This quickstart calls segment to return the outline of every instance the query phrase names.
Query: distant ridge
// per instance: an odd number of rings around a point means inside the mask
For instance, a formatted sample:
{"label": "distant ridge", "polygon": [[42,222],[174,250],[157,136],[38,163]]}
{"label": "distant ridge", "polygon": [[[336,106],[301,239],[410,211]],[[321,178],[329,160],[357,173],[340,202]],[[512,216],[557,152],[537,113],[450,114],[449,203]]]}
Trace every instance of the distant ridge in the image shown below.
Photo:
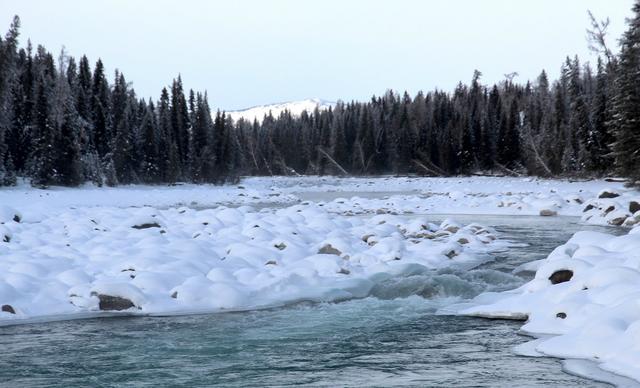
{"label": "distant ridge", "polygon": [[331,102],[317,98],[313,98],[297,101],[280,103],[256,106],[242,110],[230,111],[226,112],[235,122],[242,118],[250,122],[253,122],[255,118],[258,122],[262,122],[264,116],[271,112],[274,117],[278,117],[283,111],[288,110],[293,116],[298,116],[305,110],[312,112],[317,108],[320,110],[324,110],[334,106],[335,102]]}

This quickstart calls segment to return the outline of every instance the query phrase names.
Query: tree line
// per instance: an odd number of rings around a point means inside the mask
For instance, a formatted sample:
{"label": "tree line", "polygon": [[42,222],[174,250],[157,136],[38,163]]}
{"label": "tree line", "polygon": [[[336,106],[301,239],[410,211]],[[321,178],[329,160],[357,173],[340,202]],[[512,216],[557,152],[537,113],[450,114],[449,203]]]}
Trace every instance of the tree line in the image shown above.
{"label": "tree line", "polygon": [[92,67],[84,56],[77,61],[63,52],[56,58],[42,46],[18,48],[19,22],[17,16],[0,44],[0,185],[14,185],[18,176],[29,178],[34,186],[64,185],[73,186],[89,181],[99,185],[172,183],[176,182],[217,183],[231,182],[244,175],[266,175],[345,174],[353,175],[414,174],[441,176],[465,174],[495,174],[580,177],[594,177],[615,174],[627,177],[632,185],[640,183],[640,1],[636,1],[627,31],[623,35],[619,54],[614,56],[605,44],[606,24],[592,19],[591,40],[601,53],[594,68],[575,57],[564,60],[559,79],[551,82],[544,71],[532,82],[516,83],[512,74],[495,85],[483,85],[480,71],[475,71],[469,84],[459,83],[453,92],[437,90],[412,96],[391,91],[365,102],[339,102],[330,109],[301,113],[298,117],[286,111],[276,117],[269,113],[260,121],[233,120],[223,112],[211,113],[206,92],[185,92],[179,75],[156,101],[138,98],[123,74],[117,70],[111,83],[100,60]]}

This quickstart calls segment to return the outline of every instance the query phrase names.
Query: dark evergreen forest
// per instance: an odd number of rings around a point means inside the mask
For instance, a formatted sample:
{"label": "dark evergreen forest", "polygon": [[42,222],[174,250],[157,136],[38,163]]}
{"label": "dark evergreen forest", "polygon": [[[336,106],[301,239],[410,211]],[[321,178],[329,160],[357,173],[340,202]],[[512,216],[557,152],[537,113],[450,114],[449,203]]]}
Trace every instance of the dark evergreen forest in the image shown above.
{"label": "dark evergreen forest", "polygon": [[277,117],[268,114],[261,122],[233,121],[223,112],[212,113],[205,93],[184,90],[179,76],[161,92],[158,101],[140,99],[122,73],[116,71],[110,83],[100,60],[92,66],[84,56],[77,60],[63,52],[55,57],[42,46],[19,48],[19,17],[15,18],[6,36],[0,40],[0,185],[15,185],[18,176],[28,178],[35,187],[54,185],[74,186],[87,182],[104,185],[139,183],[155,184],[180,182],[225,183],[246,175],[347,174],[351,175],[410,174],[441,176],[467,174],[524,175],[589,178],[610,175],[625,176],[631,184],[640,185],[640,1],[635,2],[628,29],[620,41],[620,53],[614,56],[605,43],[607,23],[591,19],[590,42],[600,54],[595,66],[567,56],[559,80],[549,80],[544,71],[532,82],[516,83],[512,74],[496,85],[483,85],[480,71],[473,73],[469,84],[460,83],[452,92],[437,90],[412,96],[389,91],[366,102],[338,102],[333,109],[302,113],[298,118],[286,112]]}

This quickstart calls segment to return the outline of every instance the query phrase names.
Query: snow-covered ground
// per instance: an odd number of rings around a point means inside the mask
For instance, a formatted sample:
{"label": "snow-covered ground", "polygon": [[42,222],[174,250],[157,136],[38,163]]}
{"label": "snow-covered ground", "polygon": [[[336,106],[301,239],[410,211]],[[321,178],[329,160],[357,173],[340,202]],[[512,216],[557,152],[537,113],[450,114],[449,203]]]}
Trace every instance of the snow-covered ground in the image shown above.
{"label": "snow-covered ground", "polygon": [[[375,178],[296,177],[260,178],[246,178],[239,185],[221,186],[184,184],[172,186],[149,186],[135,185],[112,188],[99,188],[89,185],[79,188],[54,188],[47,190],[34,189],[22,182],[18,187],[0,189],[0,204],[18,209],[26,220],[37,220],[40,215],[75,207],[99,207],[104,206],[121,207],[148,206],[163,208],[184,206],[203,209],[223,205],[231,206],[250,205],[266,206],[295,204],[311,197],[331,212],[349,214],[361,214],[386,212],[426,214],[479,214],[528,215],[553,214],[589,217],[589,222],[604,223],[613,218],[632,217],[629,207],[631,202],[640,200],[640,193],[624,188],[622,184],[602,181],[576,182],[527,178],[495,178],[491,177],[427,178],[397,177]],[[621,194],[616,198],[597,198],[603,192]]]}
{"label": "snow-covered ground", "polygon": [[[0,324],[116,314],[178,314],[263,308],[304,301],[336,301],[367,296],[374,285],[387,279],[449,266],[471,268],[486,259],[486,254],[506,246],[493,229],[475,224],[461,225],[451,220],[435,225],[429,218],[434,214],[496,214],[500,215],[581,216],[585,222],[631,227],[629,234],[620,237],[594,232],[580,232],[542,261],[528,264],[522,269],[536,271],[535,279],[515,291],[484,294],[458,309],[460,313],[485,317],[528,319],[522,330],[540,338],[516,350],[522,354],[588,359],[602,368],[640,381],[640,228],[633,228],[640,219],[639,192],[624,188],[621,184],[602,181],[576,182],[527,178],[357,178],[307,177],[303,178],[249,178],[234,186],[143,186],[34,189],[24,184],[0,190]],[[567,362],[565,368],[584,374],[585,363]]]}

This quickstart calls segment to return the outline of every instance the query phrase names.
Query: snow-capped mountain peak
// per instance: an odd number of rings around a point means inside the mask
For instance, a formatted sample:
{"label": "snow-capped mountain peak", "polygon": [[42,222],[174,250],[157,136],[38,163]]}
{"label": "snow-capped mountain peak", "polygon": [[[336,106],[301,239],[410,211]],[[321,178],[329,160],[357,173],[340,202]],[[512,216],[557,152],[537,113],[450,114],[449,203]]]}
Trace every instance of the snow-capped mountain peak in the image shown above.
{"label": "snow-capped mountain peak", "polygon": [[235,122],[242,118],[252,123],[255,118],[260,123],[263,119],[269,112],[275,117],[277,117],[286,110],[295,116],[299,116],[304,111],[312,112],[317,108],[320,110],[328,109],[336,104],[316,97],[299,101],[288,102],[265,105],[256,106],[242,110],[228,111],[227,113]]}

